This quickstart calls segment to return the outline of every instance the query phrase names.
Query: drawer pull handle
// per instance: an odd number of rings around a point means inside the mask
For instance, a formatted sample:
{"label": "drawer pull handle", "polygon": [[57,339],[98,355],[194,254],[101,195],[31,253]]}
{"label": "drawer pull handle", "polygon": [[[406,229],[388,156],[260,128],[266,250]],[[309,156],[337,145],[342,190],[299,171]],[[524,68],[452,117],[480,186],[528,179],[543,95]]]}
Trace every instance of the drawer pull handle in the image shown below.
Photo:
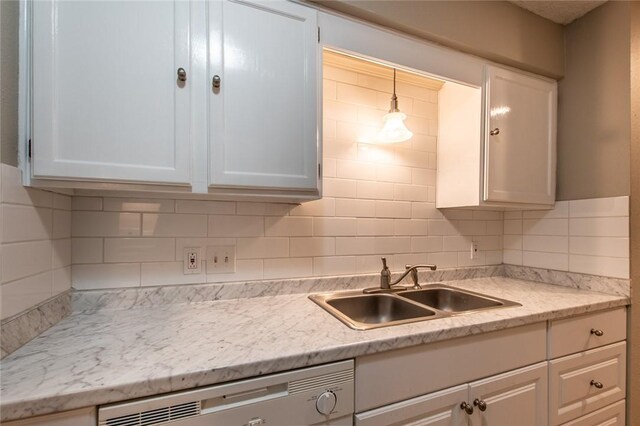
{"label": "drawer pull handle", "polygon": [[591,380],[590,385],[593,386],[598,389],[602,389],[603,388],[603,384],[600,382],[593,380]]}
{"label": "drawer pull handle", "polygon": [[464,410],[467,413],[465,414],[472,415],[474,411],[474,410],[473,406],[472,406],[466,402],[462,402],[460,406],[460,408]]}
{"label": "drawer pull handle", "polygon": [[499,128],[495,128],[495,129],[490,130],[489,134],[492,136],[495,136],[499,134],[500,133],[500,129]]}
{"label": "drawer pull handle", "polygon": [[592,334],[596,336],[600,337],[604,335],[604,332],[602,330],[598,329],[591,329],[591,334]]}
{"label": "drawer pull handle", "polygon": [[185,69],[181,67],[177,69],[177,73],[178,79],[180,82],[185,82],[187,79],[187,74]]}
{"label": "drawer pull handle", "polygon": [[483,412],[486,411],[487,407],[487,405],[485,401],[481,400],[476,398],[473,402],[473,405],[478,407],[479,410]]}

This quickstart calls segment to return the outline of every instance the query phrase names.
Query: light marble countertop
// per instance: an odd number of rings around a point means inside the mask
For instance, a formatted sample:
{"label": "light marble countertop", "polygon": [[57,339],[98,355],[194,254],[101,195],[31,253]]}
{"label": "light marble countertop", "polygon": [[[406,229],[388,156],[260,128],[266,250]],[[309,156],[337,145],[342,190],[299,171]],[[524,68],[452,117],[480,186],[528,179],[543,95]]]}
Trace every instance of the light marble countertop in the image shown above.
{"label": "light marble countertop", "polygon": [[307,294],[296,294],[114,310],[105,310],[89,313],[75,312],[0,362],[0,420],[4,421],[152,395],[350,358],[382,351],[487,332],[629,304],[629,298],[503,277],[489,277],[446,282],[446,284],[518,302],[523,306],[492,310],[365,331],[357,331],[350,329],[307,298]]}

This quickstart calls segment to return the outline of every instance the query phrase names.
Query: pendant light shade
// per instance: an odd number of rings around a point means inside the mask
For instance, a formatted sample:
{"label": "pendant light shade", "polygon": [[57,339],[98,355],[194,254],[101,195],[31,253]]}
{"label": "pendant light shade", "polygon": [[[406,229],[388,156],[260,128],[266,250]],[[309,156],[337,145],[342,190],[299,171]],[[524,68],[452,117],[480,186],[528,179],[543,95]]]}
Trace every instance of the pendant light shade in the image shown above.
{"label": "pendant light shade", "polygon": [[394,67],[393,93],[389,112],[383,117],[383,127],[378,133],[375,141],[382,144],[387,143],[396,143],[403,142],[410,139],[414,134],[406,127],[404,121],[406,118],[406,114],[402,113],[398,108],[398,100],[395,92],[396,74],[396,70]]}

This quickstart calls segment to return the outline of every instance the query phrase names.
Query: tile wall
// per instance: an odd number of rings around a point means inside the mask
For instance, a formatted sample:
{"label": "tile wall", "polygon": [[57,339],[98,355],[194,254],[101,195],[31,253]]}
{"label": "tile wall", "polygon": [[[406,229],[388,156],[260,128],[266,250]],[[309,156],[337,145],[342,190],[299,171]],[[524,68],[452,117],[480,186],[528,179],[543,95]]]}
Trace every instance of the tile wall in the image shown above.
{"label": "tile wall", "polygon": [[[437,91],[399,82],[397,88],[401,110],[408,115],[407,125],[415,133],[412,140],[396,145],[384,147],[356,142],[372,135],[379,127],[388,108],[392,87],[391,80],[328,66],[324,70],[324,199],[300,205],[160,199],[146,200],[94,197],[74,197],[72,209],[72,243],[73,287],[87,289],[357,274],[377,272],[381,269],[380,256],[387,255],[392,270],[401,270],[406,263],[434,263],[441,267],[502,264],[503,213],[487,211],[451,211],[444,214],[435,209],[437,110]],[[183,275],[183,247],[205,247],[213,245],[232,245],[236,247],[237,263],[236,273],[220,274],[207,273],[206,263],[199,275]],[[472,240],[479,250],[470,258]]]}
{"label": "tile wall", "polygon": [[21,185],[19,169],[2,163],[1,167],[0,200],[0,223],[2,227],[0,234],[1,283],[0,290],[0,319],[7,319],[69,289],[71,285],[71,197],[37,189],[25,188]]}
{"label": "tile wall", "polygon": [[620,278],[629,278],[629,197],[624,197],[605,198],[557,202],[554,210],[544,211],[504,212],[504,263]]}

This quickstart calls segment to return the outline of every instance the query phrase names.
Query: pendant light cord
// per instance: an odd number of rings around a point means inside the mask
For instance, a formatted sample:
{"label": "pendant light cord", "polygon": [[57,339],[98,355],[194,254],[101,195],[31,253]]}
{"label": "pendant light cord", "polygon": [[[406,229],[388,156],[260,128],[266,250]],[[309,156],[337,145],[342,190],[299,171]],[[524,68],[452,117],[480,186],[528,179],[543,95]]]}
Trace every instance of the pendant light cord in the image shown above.
{"label": "pendant light cord", "polygon": [[393,87],[393,93],[395,96],[396,90],[396,70],[394,67],[393,72],[394,70]]}

